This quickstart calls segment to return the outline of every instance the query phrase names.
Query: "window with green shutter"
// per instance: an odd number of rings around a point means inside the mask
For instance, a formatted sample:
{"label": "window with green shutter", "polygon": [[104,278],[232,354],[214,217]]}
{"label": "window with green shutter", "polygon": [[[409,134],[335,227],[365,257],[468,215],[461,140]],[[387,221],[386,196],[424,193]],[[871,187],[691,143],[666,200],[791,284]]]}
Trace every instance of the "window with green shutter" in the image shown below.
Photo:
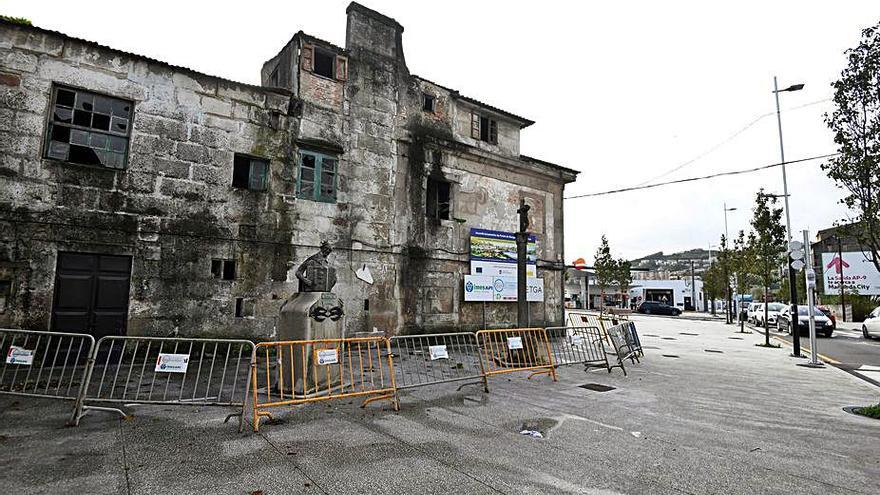
{"label": "window with green shutter", "polygon": [[299,156],[297,193],[298,197],[304,199],[323,202],[336,202],[336,197],[338,166],[338,157],[311,151],[301,150]]}

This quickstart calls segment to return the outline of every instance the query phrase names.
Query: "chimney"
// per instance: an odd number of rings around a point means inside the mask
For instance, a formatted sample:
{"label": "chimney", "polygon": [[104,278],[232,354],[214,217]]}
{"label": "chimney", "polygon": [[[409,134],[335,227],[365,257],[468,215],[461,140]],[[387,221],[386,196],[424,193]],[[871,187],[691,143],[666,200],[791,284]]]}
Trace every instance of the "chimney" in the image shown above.
{"label": "chimney", "polygon": [[395,59],[405,64],[402,46],[402,33],[404,29],[396,20],[352,1],[347,8],[346,49],[355,52],[359,50],[365,50],[383,56]]}

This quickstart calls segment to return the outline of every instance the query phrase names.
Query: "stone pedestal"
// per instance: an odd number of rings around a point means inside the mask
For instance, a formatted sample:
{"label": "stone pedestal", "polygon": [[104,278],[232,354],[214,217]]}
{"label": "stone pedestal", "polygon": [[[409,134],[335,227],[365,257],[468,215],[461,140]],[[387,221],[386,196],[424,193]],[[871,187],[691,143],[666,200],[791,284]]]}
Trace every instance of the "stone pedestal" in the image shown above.
{"label": "stone pedestal", "polygon": [[[300,292],[293,295],[281,308],[277,328],[279,341],[337,339],[344,337],[344,314],[341,300],[333,292]],[[336,364],[318,365],[317,360],[318,351],[335,348],[341,360],[342,350],[339,344],[299,344],[292,346],[293,356],[290,355],[291,347],[286,345],[279,349],[278,359],[283,361],[277,366],[280,371],[283,365],[285,394],[292,393],[297,396],[323,395],[340,385],[340,366]],[[291,375],[291,362],[295,371]]]}

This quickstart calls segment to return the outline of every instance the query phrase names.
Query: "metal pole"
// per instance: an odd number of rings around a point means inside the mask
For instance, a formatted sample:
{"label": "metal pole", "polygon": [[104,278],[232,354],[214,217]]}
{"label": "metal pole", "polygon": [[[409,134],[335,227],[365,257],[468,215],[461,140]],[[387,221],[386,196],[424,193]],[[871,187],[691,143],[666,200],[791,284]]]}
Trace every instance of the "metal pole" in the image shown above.
{"label": "metal pole", "polygon": [[695,283],[694,262],[695,261],[691,260],[691,282],[692,302],[691,307],[692,305],[693,310],[697,310]]}
{"label": "metal pole", "polygon": [[515,236],[517,247],[517,287],[518,325],[521,329],[528,325],[529,315],[527,297],[527,247],[529,235],[527,231],[529,226],[528,213],[530,207],[526,203],[522,199],[517,213],[519,214],[520,228]]}
{"label": "metal pole", "polygon": [[[818,362],[817,358],[818,352],[816,335],[814,305],[815,272],[813,266],[812,254],[809,243],[809,231],[804,229],[803,233],[806,267],[805,272],[807,300],[807,310],[809,321],[809,334],[811,355],[810,362],[805,364],[805,366],[812,367],[822,367],[823,363]],[[794,318],[798,318],[796,314]]]}
{"label": "metal pole", "polygon": [[[783,140],[781,121],[781,114],[778,93],[777,79],[774,75],[774,91],[777,114],[778,128],[780,147],[781,164],[783,179],[783,189],[785,208],[787,239],[789,243],[793,240],[792,235],[790,219],[790,213],[789,196],[787,186],[787,177],[785,163]],[[793,260],[790,255],[791,248],[787,246],[787,262],[789,274],[790,297],[792,319],[797,317],[797,300],[796,273],[791,264]],[[793,348],[792,355],[795,357],[801,357],[800,346],[800,339],[799,332],[793,332]]]}
{"label": "metal pole", "polygon": [[[725,269],[724,273],[725,277],[725,282],[727,289],[726,314],[727,323],[732,323],[732,297],[729,276],[727,269],[729,259],[725,259],[725,264],[724,262]],[[725,239],[725,248],[729,247],[729,242],[730,242],[728,230],[727,214],[728,210],[725,202],[723,205],[724,209]],[[728,256],[725,251],[725,256]]]}
{"label": "metal pole", "polygon": [[839,275],[840,279],[839,281],[840,285],[840,297],[842,313],[842,322],[846,322],[846,313],[844,295],[844,278],[842,254],[841,240],[840,239],[839,234],[834,234],[837,239],[838,250],[838,254],[840,273]]}

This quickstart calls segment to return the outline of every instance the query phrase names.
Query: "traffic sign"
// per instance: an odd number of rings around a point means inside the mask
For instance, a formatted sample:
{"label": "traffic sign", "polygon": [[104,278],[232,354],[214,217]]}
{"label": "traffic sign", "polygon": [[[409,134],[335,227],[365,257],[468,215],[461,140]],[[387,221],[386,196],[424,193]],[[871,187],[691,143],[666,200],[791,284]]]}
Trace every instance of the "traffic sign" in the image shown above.
{"label": "traffic sign", "polygon": [[793,241],[789,242],[788,246],[791,251],[798,251],[802,250],[804,246],[802,242],[795,240],[791,240]]}
{"label": "traffic sign", "polygon": [[805,264],[802,260],[798,259],[796,259],[791,263],[791,267],[796,270],[800,271],[805,265]]}
{"label": "traffic sign", "polygon": [[799,260],[804,258],[804,251],[800,250],[792,250],[790,253],[790,257],[795,260]]}

